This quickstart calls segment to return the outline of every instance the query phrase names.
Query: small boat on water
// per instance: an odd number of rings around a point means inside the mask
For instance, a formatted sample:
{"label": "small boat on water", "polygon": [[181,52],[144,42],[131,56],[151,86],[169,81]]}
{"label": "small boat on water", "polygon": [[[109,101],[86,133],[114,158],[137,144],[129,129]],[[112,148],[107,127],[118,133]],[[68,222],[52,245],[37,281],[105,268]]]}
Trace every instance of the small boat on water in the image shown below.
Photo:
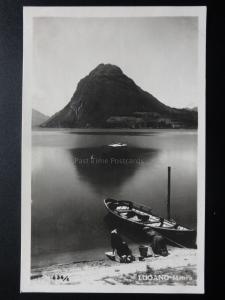
{"label": "small boat on water", "polygon": [[108,147],[119,148],[127,148],[127,144],[123,143],[119,143],[121,142],[117,143],[114,143],[107,145]]}
{"label": "small boat on water", "polygon": [[126,157],[128,154],[128,145],[124,143],[120,143],[114,143],[103,146],[103,156],[116,157]]}
{"label": "small boat on water", "polygon": [[143,205],[140,205],[134,202],[130,201],[122,200],[117,200],[109,198],[103,200],[106,208],[110,214],[117,218],[117,219],[139,228],[142,229],[145,227],[149,227],[149,229],[152,229],[175,242],[186,243],[195,241],[196,232],[195,230],[182,225],[178,224],[173,220],[164,219],[160,216],[153,214],[151,209]]}

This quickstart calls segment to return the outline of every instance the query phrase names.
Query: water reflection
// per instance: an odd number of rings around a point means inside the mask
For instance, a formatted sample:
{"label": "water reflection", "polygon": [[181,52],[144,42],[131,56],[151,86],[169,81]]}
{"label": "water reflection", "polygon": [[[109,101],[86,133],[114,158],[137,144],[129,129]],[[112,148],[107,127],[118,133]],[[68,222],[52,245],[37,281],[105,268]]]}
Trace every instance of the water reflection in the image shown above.
{"label": "water reflection", "polygon": [[[109,237],[109,228],[103,219],[107,213],[102,200],[107,197],[113,197],[117,199],[127,199],[151,207],[155,213],[166,217],[167,166],[172,166],[171,191],[171,214],[178,222],[190,227],[196,227],[197,171],[196,152],[197,148],[197,135],[195,131],[166,131],[162,130],[153,134],[132,134],[127,133],[97,134],[70,134],[56,130],[51,132],[37,132],[33,133],[32,153],[32,264],[36,261],[45,263],[50,254],[54,258],[54,262],[61,262],[57,256],[70,251],[76,255],[77,251],[85,251],[89,249],[108,249],[110,244]],[[116,142],[127,143],[130,149],[129,158],[138,160],[131,163],[120,164],[110,163],[79,163],[76,159],[84,159],[99,156],[99,147],[110,144]],[[129,237],[133,240],[136,236]]]}
{"label": "water reflection", "polygon": [[101,155],[102,151],[101,147],[92,147],[88,148],[69,149],[70,154],[71,154],[74,166],[81,179],[85,181],[90,184],[94,188],[97,193],[112,193],[115,188],[117,190],[135,174],[138,169],[142,168],[145,164],[149,165],[151,161],[154,161],[159,154],[160,150],[154,149],[140,148],[130,147],[127,156],[115,157],[111,156],[106,158]]}
{"label": "water reflection", "polygon": [[131,131],[125,130],[126,131],[120,130],[112,130],[106,129],[108,130],[94,131],[96,130],[88,131],[89,130],[82,131],[78,131],[76,130],[68,132],[69,134],[84,135],[92,135],[96,136],[99,135],[103,136],[104,135],[108,135],[125,136],[148,136],[157,134],[157,131],[151,131],[151,132],[144,130],[129,130]]}

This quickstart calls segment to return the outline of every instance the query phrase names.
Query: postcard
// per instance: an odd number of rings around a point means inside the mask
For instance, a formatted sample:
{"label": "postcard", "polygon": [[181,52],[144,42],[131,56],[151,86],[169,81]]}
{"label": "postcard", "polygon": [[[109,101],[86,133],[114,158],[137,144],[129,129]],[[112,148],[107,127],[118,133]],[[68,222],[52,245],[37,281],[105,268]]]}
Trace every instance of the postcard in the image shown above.
{"label": "postcard", "polygon": [[23,101],[22,113],[21,260],[21,292],[146,293],[204,293],[205,177],[205,75],[206,7],[111,7],[23,7]]}

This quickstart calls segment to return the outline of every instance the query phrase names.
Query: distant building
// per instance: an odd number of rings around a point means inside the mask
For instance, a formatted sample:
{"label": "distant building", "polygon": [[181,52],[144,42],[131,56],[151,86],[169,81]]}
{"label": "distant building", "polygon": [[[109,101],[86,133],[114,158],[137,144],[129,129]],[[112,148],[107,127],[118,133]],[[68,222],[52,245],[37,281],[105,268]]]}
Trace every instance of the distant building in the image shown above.
{"label": "distant building", "polygon": [[142,118],[138,117],[128,116],[113,116],[109,118],[108,117],[107,121],[106,121],[109,127],[124,127],[135,128],[139,128],[146,127],[146,123],[145,122]]}
{"label": "distant building", "polygon": [[165,125],[170,125],[172,122],[170,118],[159,118],[158,117],[157,122],[167,124]]}
{"label": "distant building", "polygon": [[180,122],[172,122],[171,126],[173,126],[171,127],[175,129],[178,128],[183,128],[184,126],[184,124]]}

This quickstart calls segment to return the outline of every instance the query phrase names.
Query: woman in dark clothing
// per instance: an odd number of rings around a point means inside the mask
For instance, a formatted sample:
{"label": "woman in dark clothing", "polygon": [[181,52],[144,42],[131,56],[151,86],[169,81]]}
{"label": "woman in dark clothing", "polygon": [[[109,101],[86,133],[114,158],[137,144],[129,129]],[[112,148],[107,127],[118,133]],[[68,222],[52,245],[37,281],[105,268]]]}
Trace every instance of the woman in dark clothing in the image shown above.
{"label": "woman in dark clothing", "polygon": [[121,257],[125,255],[125,256],[132,255],[131,251],[128,246],[126,242],[122,242],[122,243],[117,250],[117,254]]}
{"label": "woman in dark clothing", "polygon": [[122,239],[115,228],[111,233],[111,244],[113,252],[114,255],[115,253],[115,249],[117,252],[117,254],[120,258],[121,262],[127,262],[125,263],[132,262],[134,259],[135,261],[133,254],[132,256],[132,252],[129,248],[126,242],[122,241]]}
{"label": "woman in dark clothing", "polygon": [[163,256],[167,256],[168,254],[167,246],[165,238],[158,233],[157,233],[153,230],[152,230],[147,227],[145,227],[144,230],[151,244],[152,249],[154,254],[162,255]]}
{"label": "woman in dark clothing", "polygon": [[117,253],[120,257],[120,261],[122,262],[129,263],[133,261],[134,259],[135,261],[134,255],[133,257],[132,252],[129,248],[126,242],[122,242],[122,243],[118,249],[117,248]]}
{"label": "woman in dark clothing", "polygon": [[158,234],[154,236],[152,242],[152,249],[154,253],[159,255],[166,256],[168,255],[168,252],[166,244],[165,238],[164,238],[160,235]]}
{"label": "woman in dark clothing", "polygon": [[113,252],[113,254],[115,254],[115,250],[117,250],[118,253],[118,250],[121,246],[123,241],[122,240],[122,239],[118,233],[117,229],[113,229],[115,230],[111,231],[111,245]]}

